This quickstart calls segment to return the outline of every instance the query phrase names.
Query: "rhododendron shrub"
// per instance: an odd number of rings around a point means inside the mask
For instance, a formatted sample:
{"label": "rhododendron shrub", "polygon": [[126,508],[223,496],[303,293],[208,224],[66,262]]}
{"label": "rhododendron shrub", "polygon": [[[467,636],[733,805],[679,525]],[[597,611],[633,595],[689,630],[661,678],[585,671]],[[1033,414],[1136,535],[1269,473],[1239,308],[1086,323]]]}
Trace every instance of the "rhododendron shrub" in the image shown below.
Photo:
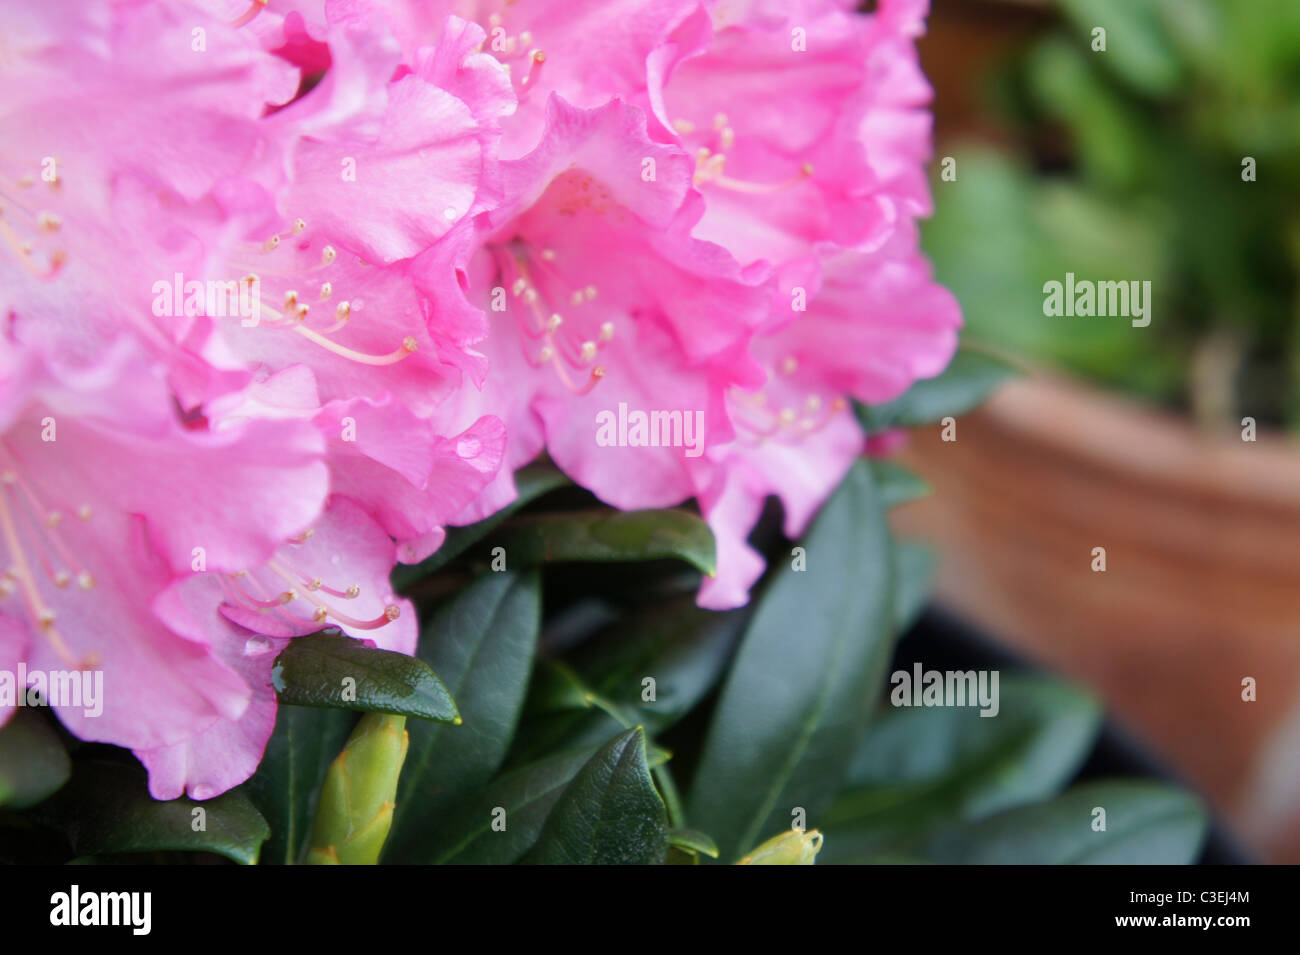
{"label": "rhododendron shrub", "polygon": [[[75,825],[88,790],[131,801],[200,801],[223,825],[132,835],[130,848],[216,852],[240,861],[512,861],[641,861],[742,855],[779,830],[787,802],[825,811],[868,717],[884,648],[909,615],[892,600],[900,563],[879,515],[893,495],[865,452],[897,441],[896,421],[869,417],[945,370],[955,350],[961,313],[919,252],[917,219],[928,214],[929,89],[916,64],[923,0],[885,0],[869,15],[837,1],[721,3],[704,0],[606,0],[455,3],[433,0],[58,0],[6,7],[0,22],[0,725],[0,805],[37,806],[69,855],[112,856],[128,843]],[[657,738],[702,699],[722,694],[692,788],[682,796]],[[594,846],[567,831],[605,787],[618,789],[629,837]],[[552,795],[504,839],[480,838],[486,813],[539,786]],[[585,647],[580,666],[541,654],[543,624],[564,630],[554,647]],[[819,839],[759,851],[750,860],[815,857]],[[781,565],[757,610],[746,607],[770,556]],[[543,601],[536,564],[578,564],[547,573],[567,582]],[[759,805],[731,788],[759,777],[778,798]],[[627,610],[633,623],[622,642],[594,630]],[[47,757],[15,769],[6,754],[36,749]],[[779,502],[780,525],[759,522],[769,497]],[[111,744],[69,762],[80,741]],[[746,713],[766,693],[771,714]]]}

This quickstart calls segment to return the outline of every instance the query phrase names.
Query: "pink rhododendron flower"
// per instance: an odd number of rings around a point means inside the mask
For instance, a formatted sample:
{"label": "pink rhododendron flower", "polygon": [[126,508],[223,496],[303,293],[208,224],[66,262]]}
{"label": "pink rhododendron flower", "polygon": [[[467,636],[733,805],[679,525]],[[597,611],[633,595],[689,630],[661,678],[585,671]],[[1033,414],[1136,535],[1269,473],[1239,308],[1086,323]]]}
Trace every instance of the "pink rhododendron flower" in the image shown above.
{"label": "pink rhododendron flower", "polygon": [[[474,414],[493,412],[505,420],[510,437],[509,462],[515,467],[533,458],[545,445],[560,466],[607,501],[623,508],[674,505],[692,494],[688,470],[677,449],[601,448],[593,439],[596,414],[624,402],[636,407],[660,407],[669,394],[675,407],[704,409],[706,428],[728,431],[721,398],[728,386],[758,381],[756,364],[738,346],[769,313],[763,270],[742,270],[724,251],[689,236],[690,221],[700,210],[690,200],[690,161],[681,151],[652,143],[644,134],[644,113],[617,101],[593,110],[576,109],[555,95],[544,143],[528,156],[504,164],[507,189],[516,201],[487,216],[481,247],[470,267],[470,281],[493,318],[493,328],[483,345],[495,368],[481,393],[462,391],[457,397]],[[640,177],[646,159],[656,163],[653,181]]]}
{"label": "pink rhododendron flower", "polygon": [[444,526],[475,499],[498,472],[505,445],[505,427],[499,419],[485,415],[460,434],[444,437],[439,419],[421,419],[391,397],[339,399],[321,405],[313,372],[307,365],[295,365],[237,393],[222,398],[208,406],[208,416],[217,430],[251,419],[294,419],[311,421],[325,439],[333,491],[359,501],[397,544],[391,556],[404,563],[415,563],[427,557],[444,540]]}
{"label": "pink rhododendron flower", "polygon": [[[611,65],[601,44],[567,74],[543,45],[542,32],[506,24],[547,23],[549,4],[514,3],[493,22],[520,52],[531,45],[547,55],[515,114],[503,120],[506,142],[536,109],[540,84],[552,92],[538,147],[503,164],[507,199],[489,214],[469,276],[481,304],[512,321],[495,320],[482,347],[497,370],[480,393],[459,393],[468,414],[495,413],[507,422],[511,469],[546,449],[561,468],[604,500],[622,508],[664,506],[696,495],[719,540],[719,578],[706,582],[700,600],[719,609],[743,603],[763,564],[744,542],[767,494],[778,494],[786,510],[786,532],[797,535],[863,448],[864,437],[848,411],[848,400],[885,401],[945,366],[956,344],[960,314],[951,296],[933,283],[916,242],[913,219],[930,208],[922,164],[929,151],[928,88],[917,67],[914,43],[925,5],[897,0],[864,17],[845,4],[813,0],[793,5],[763,3],[657,7],[659,31],[636,32],[639,54]],[[607,447],[592,439],[598,415],[624,408],[701,414],[707,453],[699,459],[676,447]],[[479,518],[509,497],[506,473],[465,517]],[[607,104],[592,105],[589,77],[605,77]]]}
{"label": "pink rhododendron flower", "polygon": [[178,419],[160,375],[126,341],[94,369],[67,371],[4,343],[0,348],[0,533],[6,570],[0,584],[10,645],[16,627],[26,633],[23,658],[31,670],[58,671],[90,667],[103,671],[105,698],[117,701],[92,718],[76,707],[55,706],[62,721],[80,737],[139,749],[172,744],[223,718],[238,719],[248,702],[249,689],[206,643],[169,630],[149,610],[154,596],[199,560],[213,570],[233,571],[266,562],[283,538],[303,532],[321,509],[327,485],[323,440],[313,428],[297,422],[252,421],[217,435],[186,429]]}
{"label": "pink rhododendron flower", "polygon": [[[722,3],[693,0],[205,0],[165,5],[135,0],[61,1],[5,10],[0,173],[0,479],[0,665],[102,670],[110,704],[101,717],[55,708],[74,734],[131,748],[147,767],[155,797],[211,797],[249,778],[275,725],[274,658],[294,638],[330,626],[397,652],[413,653],[418,622],[387,580],[395,562],[420,562],[442,545],[446,526],[487,517],[513,498],[513,471],[544,451],[577,482],[617,508],[659,507],[695,498],[718,539],[718,575],[700,590],[704,606],[741,605],[763,565],[746,541],[767,495],[782,500],[788,534],[797,536],[867,443],[848,403],[887,401],[949,361],[961,316],[920,255],[915,218],[928,213],[929,94],[914,52],[924,0],[883,0],[870,16],[834,0]],[[678,415],[692,439],[648,442],[600,428],[628,410]]]}
{"label": "pink rhododendron flower", "polygon": [[[297,89],[296,71],[226,25],[194,9],[144,2],[90,3],[56,0],[50,3],[7,7],[2,15],[8,55],[0,66],[7,93],[0,104],[5,146],[0,171],[0,313],[21,340],[59,354],[65,361],[94,363],[126,328],[134,329],[151,348],[165,344],[152,327],[149,306],[153,281],[180,272],[202,278],[206,256],[220,255],[231,234],[226,213],[213,199],[214,191],[234,177],[276,188],[283,162],[263,118],[269,106],[287,101]],[[207,244],[193,241],[195,230],[207,230]]]}
{"label": "pink rhododendron flower", "polygon": [[235,576],[211,572],[176,581],[152,603],[160,619],[175,632],[213,647],[217,655],[246,681],[251,698],[242,715],[219,719],[196,736],[169,745],[136,752],[150,772],[150,789],[155,798],[168,799],[187,793],[196,798],[207,798],[243,781],[255,770],[276,721],[272,663],[289,637],[314,633],[328,624],[385,649],[414,653],[417,630],[412,603],[394,596],[387,576],[392,565],[390,540],[378,525],[357,504],[337,495],[310,529],[281,545],[265,565]]}

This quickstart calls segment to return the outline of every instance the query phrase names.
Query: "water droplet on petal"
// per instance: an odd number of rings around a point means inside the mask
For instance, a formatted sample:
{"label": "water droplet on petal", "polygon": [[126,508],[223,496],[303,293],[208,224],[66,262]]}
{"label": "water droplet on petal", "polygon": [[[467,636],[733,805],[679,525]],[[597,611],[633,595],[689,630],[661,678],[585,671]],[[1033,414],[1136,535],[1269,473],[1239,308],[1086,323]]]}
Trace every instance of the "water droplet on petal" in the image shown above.
{"label": "water droplet on petal", "polygon": [[244,655],[249,656],[260,656],[274,649],[274,643],[267,637],[258,635],[251,637],[245,642],[244,649]]}

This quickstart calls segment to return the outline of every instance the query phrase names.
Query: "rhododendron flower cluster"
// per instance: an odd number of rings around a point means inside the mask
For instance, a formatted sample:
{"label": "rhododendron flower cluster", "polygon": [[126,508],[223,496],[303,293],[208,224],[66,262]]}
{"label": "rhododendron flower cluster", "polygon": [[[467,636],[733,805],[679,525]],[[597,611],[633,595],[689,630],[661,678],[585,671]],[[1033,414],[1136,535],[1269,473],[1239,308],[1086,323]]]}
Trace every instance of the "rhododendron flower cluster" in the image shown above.
{"label": "rhododendron flower cluster", "polygon": [[[709,609],[743,605],[763,563],[745,542],[767,495],[780,497],[789,536],[798,534],[866,445],[849,403],[885,401],[944,368],[954,349],[960,313],[919,254],[916,219],[927,213],[928,92],[914,55],[925,0],[883,0],[871,15],[836,0],[521,0],[469,3],[434,0],[51,0],[5,7],[0,31],[0,670],[102,670],[103,715],[55,704],[60,719],[77,737],[129,747],[147,767],[153,796],[208,798],[242,782],[255,770],[276,719],[271,663],[290,639],[329,627],[406,654],[416,648],[415,610],[388,583],[394,563],[417,563],[439,549],[447,528],[487,517],[514,499],[513,472],[544,452],[573,480],[618,509],[662,507],[694,499],[717,536],[718,569],[698,598]],[[621,407],[648,414],[661,430],[597,442],[597,420]],[[689,455],[671,428],[686,415],[700,422],[699,444]]]}

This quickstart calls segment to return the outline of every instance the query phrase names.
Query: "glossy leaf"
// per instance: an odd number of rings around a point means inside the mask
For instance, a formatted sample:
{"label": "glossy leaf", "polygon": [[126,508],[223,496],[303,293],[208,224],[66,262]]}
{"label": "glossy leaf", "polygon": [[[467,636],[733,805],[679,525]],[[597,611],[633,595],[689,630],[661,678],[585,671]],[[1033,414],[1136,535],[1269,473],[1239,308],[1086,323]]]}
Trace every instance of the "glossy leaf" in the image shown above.
{"label": "glossy leaf", "polygon": [[984,718],[977,707],[893,707],[867,731],[850,768],[846,789],[826,816],[824,827],[830,837],[827,861],[846,861],[888,849],[907,849],[924,830],[982,818],[1003,810],[1048,798],[1059,792],[1076,773],[1094,744],[1102,713],[1096,700],[1072,687],[1045,678],[999,674],[998,715]]}
{"label": "glossy leaf", "polygon": [[185,798],[157,802],[148,794],[145,771],[137,765],[87,759],[76,766],[71,781],[41,809],[43,820],[66,830],[76,855],[92,856],[163,851],[204,851],[220,854],[242,864],[256,863],[261,846],[270,833],[267,823],[244,793],[236,789],[201,803]]}
{"label": "glossy leaf", "polygon": [[764,595],[744,636],[709,727],[700,764],[687,801],[687,819],[717,839],[722,859],[730,861],[771,835],[790,827],[793,811],[803,809],[810,825],[826,810],[839,787],[878,694],[891,647],[890,564],[888,537],[869,465],[859,461],[823,509],[805,539],[807,570],[781,569]]}
{"label": "glossy leaf", "polygon": [[551,810],[568,784],[601,747],[586,747],[553,755],[501,776],[462,800],[439,821],[425,856],[418,861],[442,864],[509,864],[517,861],[533,847]]}
{"label": "glossy leaf", "polygon": [[540,615],[540,594],[537,573],[487,573],[462,590],[425,625],[418,655],[444,677],[455,698],[464,723],[454,726],[426,723],[410,723],[411,748],[399,787],[390,858],[403,861],[425,853],[427,840],[446,808],[458,798],[486,783],[500,766],[513,739],[536,649]]}
{"label": "glossy leaf", "polygon": [[[1051,801],[1007,811],[983,821],[943,831],[929,839],[922,850],[934,862],[961,864],[1044,864],[1173,865],[1190,864],[1198,857],[1207,829],[1207,813],[1202,804],[1191,795],[1158,782],[1131,780],[1082,784]],[[1105,831],[1093,830],[1096,808],[1105,809]]]}
{"label": "glossy leaf", "polygon": [[638,728],[625,732],[605,746],[585,764],[565,790],[548,817],[537,844],[528,861],[540,864],[654,864],[662,862],[668,847],[664,804],[655,788],[647,765],[644,731]]}
{"label": "glossy leaf", "polygon": [[719,681],[747,615],[743,612],[719,613],[697,609],[693,596],[682,597],[663,606],[614,623],[575,653],[566,669],[549,662],[540,666],[528,699],[529,715],[511,758],[512,762],[530,761],[556,749],[602,742],[621,730],[642,723],[652,737],[669,729],[698,703]]}
{"label": "glossy leaf", "polygon": [[529,565],[551,562],[616,562],[679,559],[710,575],[715,571],[715,546],[712,532],[701,518],[687,511],[670,509],[661,510],[621,511],[599,509],[527,516],[511,521],[490,543],[505,548],[508,566]]}
{"label": "glossy leaf", "polygon": [[460,718],[451,695],[433,670],[423,661],[400,653],[368,647],[341,634],[320,633],[293,639],[277,659],[271,676],[281,701],[295,705],[387,713],[446,722],[458,722]]}

